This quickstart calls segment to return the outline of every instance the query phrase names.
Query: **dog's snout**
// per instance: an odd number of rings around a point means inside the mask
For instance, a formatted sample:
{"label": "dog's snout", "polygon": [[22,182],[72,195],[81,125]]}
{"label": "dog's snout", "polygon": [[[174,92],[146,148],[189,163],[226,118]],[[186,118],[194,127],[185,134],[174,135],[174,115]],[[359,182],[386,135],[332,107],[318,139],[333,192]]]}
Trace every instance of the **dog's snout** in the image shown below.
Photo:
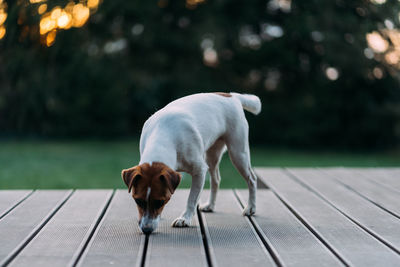
{"label": "dog's snout", "polygon": [[139,222],[139,226],[143,233],[146,234],[150,234],[157,228],[159,220],[159,216],[158,216],[155,218],[150,218],[147,216],[143,216]]}
{"label": "dog's snout", "polygon": [[155,229],[154,225],[151,223],[139,223],[139,226],[143,233],[146,234],[151,234]]}

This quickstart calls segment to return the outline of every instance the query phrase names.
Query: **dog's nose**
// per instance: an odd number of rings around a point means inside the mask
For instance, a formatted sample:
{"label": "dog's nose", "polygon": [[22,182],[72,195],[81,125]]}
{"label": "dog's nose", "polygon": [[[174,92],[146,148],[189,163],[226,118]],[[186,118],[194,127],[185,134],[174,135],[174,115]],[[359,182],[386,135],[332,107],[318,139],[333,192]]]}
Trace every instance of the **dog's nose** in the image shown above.
{"label": "dog's nose", "polygon": [[146,215],[142,217],[139,222],[139,226],[143,233],[146,234],[150,234],[157,228],[160,217],[158,216],[155,218],[150,218],[150,217]]}
{"label": "dog's nose", "polygon": [[151,227],[143,226],[145,227],[141,227],[142,232],[147,235],[148,234],[150,234],[155,230]]}

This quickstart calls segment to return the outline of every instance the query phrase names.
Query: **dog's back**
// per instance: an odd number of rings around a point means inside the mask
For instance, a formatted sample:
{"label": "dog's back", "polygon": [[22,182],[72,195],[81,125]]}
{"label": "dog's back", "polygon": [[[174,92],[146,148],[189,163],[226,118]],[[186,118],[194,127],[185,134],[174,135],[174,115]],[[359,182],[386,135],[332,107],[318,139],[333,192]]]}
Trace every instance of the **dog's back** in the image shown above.
{"label": "dog's back", "polygon": [[[199,94],[195,94],[180,98],[168,104],[164,109],[170,107],[195,107],[199,109],[204,109],[207,105],[212,105],[211,109],[214,107],[221,107],[227,104],[235,104],[240,103],[242,108],[256,115],[261,112],[261,102],[259,98],[255,95],[248,94],[230,93],[201,93]],[[187,111],[192,109],[186,109]]]}
{"label": "dog's back", "polygon": [[261,110],[261,103],[258,97],[254,95],[250,95],[234,93],[201,93],[183,97],[172,102],[151,116],[146,122],[142,131],[142,141],[148,140],[148,134],[155,134],[155,132],[162,131],[162,135],[175,139],[182,139],[181,134],[186,135],[199,135],[206,150],[209,147],[221,136],[226,132],[234,129],[236,124],[245,120],[243,108],[257,115]]}

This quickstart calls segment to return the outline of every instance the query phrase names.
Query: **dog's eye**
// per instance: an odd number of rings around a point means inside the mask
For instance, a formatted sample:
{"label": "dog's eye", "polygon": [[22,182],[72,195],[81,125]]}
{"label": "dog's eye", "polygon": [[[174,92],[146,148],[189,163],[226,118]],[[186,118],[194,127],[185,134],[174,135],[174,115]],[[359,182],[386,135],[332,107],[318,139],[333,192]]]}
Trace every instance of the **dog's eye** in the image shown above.
{"label": "dog's eye", "polygon": [[156,210],[161,208],[164,204],[166,202],[163,200],[154,200],[153,203],[154,210],[155,208]]}
{"label": "dog's eye", "polygon": [[145,209],[147,205],[146,201],[142,199],[134,199],[137,204],[140,208]]}

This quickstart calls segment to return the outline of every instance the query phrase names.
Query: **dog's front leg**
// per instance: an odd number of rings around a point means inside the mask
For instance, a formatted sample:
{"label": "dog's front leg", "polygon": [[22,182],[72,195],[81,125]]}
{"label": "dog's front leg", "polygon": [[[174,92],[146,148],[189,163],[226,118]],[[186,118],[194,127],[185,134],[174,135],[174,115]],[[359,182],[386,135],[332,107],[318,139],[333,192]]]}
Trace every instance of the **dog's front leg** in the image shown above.
{"label": "dog's front leg", "polygon": [[205,167],[195,174],[192,175],[192,184],[189,195],[185,212],[179,217],[174,220],[172,224],[173,227],[188,227],[191,223],[193,217],[196,211],[197,204],[200,196],[200,194],[204,186],[207,167]]}

